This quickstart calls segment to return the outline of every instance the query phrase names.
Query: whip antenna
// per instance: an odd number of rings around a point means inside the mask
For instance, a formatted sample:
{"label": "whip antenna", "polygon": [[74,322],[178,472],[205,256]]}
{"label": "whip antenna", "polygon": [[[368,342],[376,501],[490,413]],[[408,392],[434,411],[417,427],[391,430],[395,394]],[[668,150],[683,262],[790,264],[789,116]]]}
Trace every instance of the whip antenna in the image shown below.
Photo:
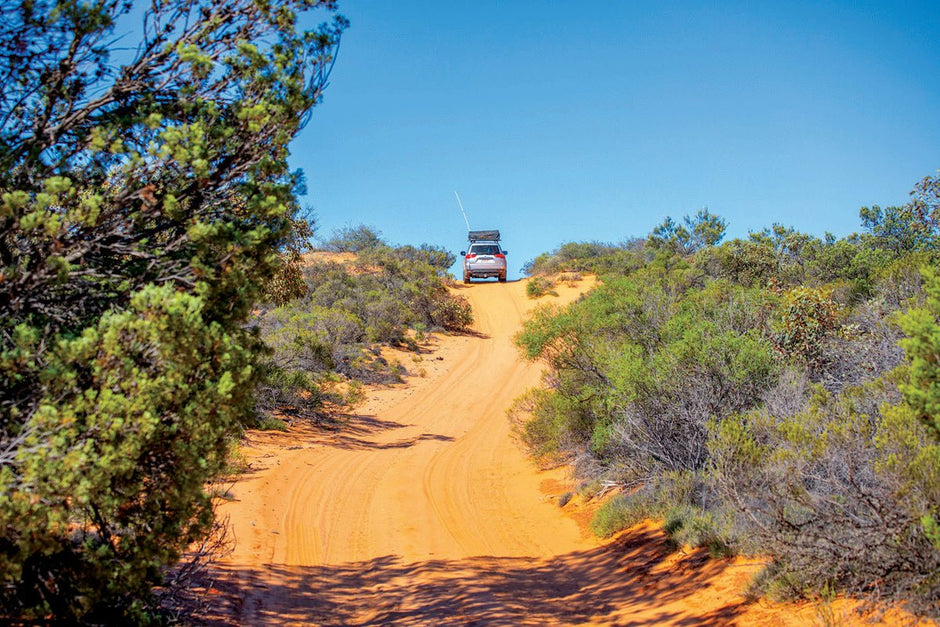
{"label": "whip antenna", "polygon": [[457,202],[466,224],[468,232],[470,231],[470,225],[463,207],[458,194],[456,190],[454,192]]}

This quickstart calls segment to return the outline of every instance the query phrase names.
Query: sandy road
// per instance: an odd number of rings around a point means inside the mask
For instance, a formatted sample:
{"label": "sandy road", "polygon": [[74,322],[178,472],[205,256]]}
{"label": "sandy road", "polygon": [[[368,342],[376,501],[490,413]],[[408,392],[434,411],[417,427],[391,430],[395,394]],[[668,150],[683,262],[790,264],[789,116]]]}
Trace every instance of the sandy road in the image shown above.
{"label": "sandy road", "polygon": [[[238,481],[221,513],[229,515],[238,545],[217,571],[216,624],[430,625],[687,624],[796,624],[743,603],[738,593],[754,566],[705,560],[701,554],[669,553],[659,532],[640,528],[612,543],[602,545],[548,499],[543,488],[558,485],[560,474],[539,473],[512,442],[505,410],[522,391],[538,383],[539,367],[522,361],[510,340],[533,302],[525,297],[525,283],[479,284],[460,290],[474,305],[477,335],[438,338],[421,362],[404,364],[416,375],[405,385],[371,391],[367,402],[345,428],[332,432],[299,427],[286,434],[257,434],[247,451],[253,470]],[[574,299],[580,288],[562,287],[560,300]]]}
{"label": "sandy road", "polygon": [[[537,369],[520,364],[510,340],[522,314],[518,293],[522,285],[486,284],[463,291],[478,301],[485,290],[486,308],[477,303],[478,331],[487,337],[457,337],[452,348],[432,357],[438,371],[412,381],[410,389],[376,393],[353,428],[362,430],[355,441],[341,438],[296,461],[289,478],[285,478],[286,506],[277,522],[287,538],[275,540],[271,558],[278,563],[301,565],[340,564],[393,554],[409,561],[433,558],[457,559],[471,556],[499,554],[524,555],[543,551],[560,536],[575,539],[580,535],[574,522],[555,515],[546,529],[543,510],[552,506],[540,502],[535,478],[522,486],[518,476],[527,465],[509,437],[505,411],[519,391],[537,382]],[[414,371],[426,365],[408,364]]]}

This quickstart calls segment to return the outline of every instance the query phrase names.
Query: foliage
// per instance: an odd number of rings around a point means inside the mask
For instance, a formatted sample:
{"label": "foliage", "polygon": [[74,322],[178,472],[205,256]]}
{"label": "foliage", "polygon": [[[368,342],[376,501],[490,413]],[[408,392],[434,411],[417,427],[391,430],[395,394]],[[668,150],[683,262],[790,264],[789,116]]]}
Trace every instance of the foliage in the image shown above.
{"label": "foliage", "polygon": [[386,246],[382,253],[407,264],[425,264],[435,269],[441,276],[445,276],[448,270],[456,260],[456,255],[440,247],[427,244],[422,244],[417,247],[406,245],[390,248]]}
{"label": "foliage", "polygon": [[872,295],[879,273],[899,258],[885,249],[870,247],[871,242],[855,236],[837,240],[826,241],[775,225],[773,229],[750,234],[747,240],[736,239],[715,247],[702,249],[695,255],[695,262],[714,278],[721,278],[750,287],[775,285],[782,289],[800,287],[813,288],[843,283],[844,302],[856,302]]}
{"label": "foliage", "polygon": [[301,297],[306,293],[306,285],[303,279],[302,268],[302,253],[310,249],[309,239],[314,236],[314,227],[312,217],[306,218],[292,218],[287,240],[282,246],[278,259],[278,265],[274,275],[264,284],[264,292],[261,298],[265,302],[279,305]]}
{"label": "foliage", "polygon": [[888,207],[883,210],[877,206],[860,208],[860,217],[863,227],[868,231],[877,246],[888,250],[897,255],[912,251],[923,251],[935,254],[940,251],[940,175],[932,177],[926,177],[917,183],[911,194],[912,200],[901,207]]}
{"label": "foliage", "polygon": [[556,270],[564,267],[605,268],[599,288],[565,308],[537,308],[515,340],[526,358],[545,362],[544,388],[526,394],[514,410],[514,429],[530,452],[543,460],[570,462],[582,480],[618,484],[623,490],[599,510],[592,526],[604,536],[646,518],[659,519],[676,542],[708,546],[711,553],[758,552],[773,556],[766,585],[807,596],[846,591],[904,604],[914,612],[940,615],[940,394],[937,374],[940,351],[940,279],[936,269],[937,220],[940,215],[940,177],[926,177],[915,186],[911,201],[902,207],[861,209],[862,235],[813,237],[779,225],[721,244],[725,222],[704,212],[680,224],[668,219],[628,255],[623,249],[567,245],[537,259],[532,270]]}
{"label": "foliage", "polygon": [[258,421],[257,428],[260,430],[264,430],[287,431],[287,425],[283,420],[272,417],[265,417]]}
{"label": "foliage", "polygon": [[700,250],[696,256],[696,264],[704,269],[711,276],[749,287],[765,285],[781,276],[781,258],[777,251],[766,242],[735,239],[716,247],[711,247]]}
{"label": "foliage", "polygon": [[821,359],[824,343],[831,334],[837,330],[838,305],[833,301],[831,295],[818,288],[797,287],[784,294],[781,314],[778,319],[773,339],[774,347],[788,358],[801,360],[812,370],[818,370],[821,366]]}
{"label": "foliage", "polygon": [[[650,269],[626,278],[610,278],[586,298],[561,312],[540,308],[516,339],[528,358],[546,360],[552,369],[551,392],[534,406],[534,421],[542,426],[543,442],[528,442],[536,450],[543,449],[548,441],[579,443],[611,462],[626,481],[638,481],[664,472],[701,468],[705,461],[706,422],[713,416],[723,416],[750,407],[773,380],[775,366],[769,343],[758,333],[746,328],[760,322],[763,304],[758,295],[716,281],[704,289],[674,289],[694,277],[685,268],[669,271]],[[552,434],[548,424],[565,432]]]}
{"label": "foliage", "polygon": [[305,284],[304,296],[260,313],[257,322],[262,338],[272,351],[270,361],[264,364],[265,381],[260,390],[258,408],[262,414],[278,411],[291,417],[321,418],[333,410],[346,408],[360,400],[360,383],[399,381],[404,370],[400,365],[390,364],[374,346],[378,344],[400,345],[417,351],[417,336],[430,328],[462,332],[472,323],[472,311],[466,299],[448,290],[443,274],[453,262],[453,254],[429,245],[392,247],[380,240],[358,256],[352,266],[326,261],[304,267]]}
{"label": "foliage", "polygon": [[719,216],[712,214],[706,209],[701,209],[693,216],[686,215],[681,225],[668,216],[661,224],[654,228],[648,238],[649,245],[655,249],[666,249],[673,253],[681,255],[690,255],[705,247],[712,246],[720,242],[724,237],[727,226],[727,222]]}
{"label": "foliage", "polygon": [[870,234],[879,247],[884,248],[896,254],[911,250],[922,250],[935,248],[936,242],[936,236],[928,220],[928,216],[915,214],[910,205],[903,207],[887,207],[883,209],[876,205],[861,208],[859,214],[863,226]]}
{"label": "foliage", "polygon": [[926,303],[924,307],[909,310],[900,319],[902,328],[908,336],[901,343],[910,361],[910,380],[901,389],[907,402],[918,417],[933,435],[935,439],[940,440],[940,276],[935,269],[926,269],[925,274]]}
{"label": "foliage", "polygon": [[583,438],[582,433],[590,427],[588,416],[577,411],[577,407],[569,403],[566,399],[542,389],[532,389],[515,401],[509,410],[508,414],[513,425],[513,434],[543,468],[548,468],[570,460],[570,452],[577,449],[579,442]]}
{"label": "foliage", "polygon": [[[454,331],[465,331],[473,324],[473,312],[468,300],[459,294],[454,294],[438,292],[432,299],[432,304],[430,308],[430,319],[435,326]],[[419,322],[414,324],[416,329],[423,325]]]}
{"label": "foliage", "polygon": [[910,600],[917,608],[935,612],[940,595],[940,582],[936,577],[940,555],[926,536],[920,521],[940,504],[940,469],[936,462],[940,447],[926,438],[926,431],[907,406],[897,403],[897,391],[890,382],[881,381],[833,395],[818,390],[811,393],[804,406],[791,416],[765,411],[753,412],[715,426],[710,446],[713,462],[710,478],[721,499],[738,510],[745,525],[740,534],[774,557],[777,577],[799,594],[829,585],[856,593],[876,593],[883,598]]}
{"label": "foliage", "polygon": [[6,618],[53,617],[61,621],[134,622],[149,621],[148,594],[189,543],[206,536],[213,524],[212,504],[203,486],[222,467],[226,438],[251,416],[260,341],[244,324],[265,283],[278,269],[278,250],[289,242],[300,176],[287,169],[287,145],[320,98],[344,19],[311,31],[297,31],[295,12],[318,7],[334,10],[333,2],[242,1],[211,4],[172,1],[152,4],[143,14],[142,41],[119,68],[109,57],[116,44],[115,25],[132,17],[131,3],[38,0],[6,8],[0,26],[0,61],[5,87],[0,96],[0,301],[5,306],[0,331],[0,600]]}
{"label": "foliage", "polygon": [[[901,342],[910,361],[910,375],[908,381],[900,386],[911,412],[927,429],[935,442],[940,441],[940,277],[934,269],[928,269],[925,273],[926,303],[924,307],[910,310],[901,317],[901,325],[908,337]],[[940,551],[940,526],[937,522],[937,510],[940,506],[940,501],[935,501],[933,511],[925,512],[922,521],[926,534]],[[940,447],[935,447],[934,465],[940,466]]]}
{"label": "foliage", "polygon": [[374,249],[383,245],[380,232],[371,227],[362,225],[337,230],[325,244],[325,249],[335,252],[342,252],[363,253]]}
{"label": "foliage", "polygon": [[526,284],[526,293],[529,298],[537,298],[550,294],[557,295],[557,293],[553,291],[554,286],[554,282],[542,277],[536,276],[531,278],[530,278]]}
{"label": "foliage", "polygon": [[467,301],[449,292],[445,280],[445,271],[454,261],[453,255],[439,248],[426,245],[416,248],[412,246],[391,247],[383,242],[358,257],[354,272],[336,263],[316,264],[306,269],[306,279],[309,289],[308,295],[297,301],[296,306],[311,305],[334,309],[353,315],[362,325],[364,333],[370,341],[397,344],[405,342],[406,330],[419,323],[431,328],[462,331],[473,321]]}
{"label": "foliage", "polygon": [[691,481],[692,473],[665,473],[661,478],[655,478],[647,483],[632,487],[628,490],[620,493],[609,499],[600,507],[591,521],[590,526],[595,534],[602,537],[610,537],[625,528],[642,522],[649,519],[664,519],[677,504],[688,505],[694,486]]}
{"label": "foliage", "polygon": [[643,243],[639,240],[631,240],[618,245],[595,242],[577,242],[564,244],[553,252],[540,255],[523,266],[522,271],[529,276],[545,276],[563,273],[576,273],[585,272],[603,275],[612,272],[623,274],[641,267],[645,261],[642,249]]}
{"label": "foliage", "polygon": [[642,522],[648,519],[653,508],[649,502],[638,502],[638,498],[631,498],[619,495],[606,501],[591,519],[590,526],[592,532],[599,537],[607,538],[625,529]]}

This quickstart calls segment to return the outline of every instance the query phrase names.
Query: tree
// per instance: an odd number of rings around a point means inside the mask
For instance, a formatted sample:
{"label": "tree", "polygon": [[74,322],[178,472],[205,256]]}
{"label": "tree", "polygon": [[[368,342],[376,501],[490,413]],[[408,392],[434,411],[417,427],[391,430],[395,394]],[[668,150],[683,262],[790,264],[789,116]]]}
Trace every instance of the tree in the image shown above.
{"label": "tree", "polygon": [[[924,271],[926,299],[925,307],[913,309],[900,316],[900,324],[908,337],[901,341],[910,365],[909,380],[900,386],[911,412],[926,426],[936,442],[940,440],[940,321],[940,278],[935,269],[929,268]],[[940,550],[940,525],[937,521],[937,510],[930,515],[925,515],[922,520],[926,533],[936,547]],[[940,468],[940,458],[933,461]]]}
{"label": "tree", "polygon": [[315,235],[315,224],[312,212],[308,212],[306,216],[296,216],[292,218],[288,231],[288,238],[281,246],[279,257],[279,267],[273,277],[266,282],[262,301],[276,305],[281,305],[305,295],[308,290],[303,276],[303,258],[302,253],[313,249],[310,240]]}
{"label": "tree", "polygon": [[384,245],[380,232],[371,227],[364,225],[359,225],[355,227],[348,227],[334,231],[333,235],[326,243],[326,249],[335,252],[347,252],[358,253],[372,250]]}
{"label": "tree", "polygon": [[927,427],[938,441],[940,441],[940,321],[940,276],[935,269],[928,268],[924,270],[926,301],[925,307],[912,309],[900,316],[901,327],[908,337],[900,341],[910,363],[910,373],[909,382],[901,386],[905,398],[918,417]]}
{"label": "tree", "polygon": [[940,243],[940,176],[926,177],[917,183],[911,193],[912,200],[901,207],[887,207],[883,209],[876,205],[871,207],[862,207],[859,213],[863,227],[868,231],[876,246],[882,247],[898,255],[908,252],[921,251],[936,252]]}
{"label": "tree", "polygon": [[799,287],[785,292],[777,326],[772,338],[773,345],[783,356],[803,362],[814,374],[821,369],[824,343],[838,330],[838,319],[839,307],[830,294],[819,288]]}
{"label": "tree", "polygon": [[341,17],[310,31],[296,28],[298,12],[316,7],[335,14],[335,2],[311,0],[156,1],[144,11],[139,45],[122,65],[111,60],[120,40],[115,27],[137,17],[129,1],[38,0],[19,3],[3,0],[0,40],[0,301],[4,314],[0,322],[0,606],[10,616],[52,615],[65,620],[141,620],[148,593],[188,544],[206,533],[214,517],[204,485],[223,464],[226,438],[250,415],[260,340],[244,323],[265,282],[278,269],[278,248],[288,240],[300,176],[287,170],[287,147],[321,97],[345,20]]}
{"label": "tree", "polygon": [[705,247],[714,245],[720,242],[724,237],[727,226],[727,222],[719,216],[712,214],[706,209],[701,209],[693,216],[686,215],[683,220],[684,225],[676,222],[670,217],[655,228],[649,236],[648,241],[653,248],[664,248],[681,255],[690,255]]}

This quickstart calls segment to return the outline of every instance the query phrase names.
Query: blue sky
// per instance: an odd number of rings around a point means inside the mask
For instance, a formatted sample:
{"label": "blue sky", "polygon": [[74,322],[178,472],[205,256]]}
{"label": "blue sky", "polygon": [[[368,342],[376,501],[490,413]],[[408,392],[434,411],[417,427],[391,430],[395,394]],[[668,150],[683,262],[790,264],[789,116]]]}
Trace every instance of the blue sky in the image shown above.
{"label": "blue sky", "polygon": [[864,205],[904,204],[915,181],[940,170],[940,5],[936,2],[702,2],[426,0],[340,0],[340,11],[350,19],[325,99],[292,146],[292,164],[305,170],[309,194],[302,200],[315,211],[320,235],[358,224],[373,226],[392,244],[436,244],[457,252],[463,248],[466,229],[453,194],[459,192],[473,228],[500,228],[509,253],[512,277],[528,259],[568,241],[617,241],[645,235],[668,215],[680,217],[704,207],[728,219],[731,238],[778,223],[819,235],[829,231],[841,236],[858,230],[858,208]]}

